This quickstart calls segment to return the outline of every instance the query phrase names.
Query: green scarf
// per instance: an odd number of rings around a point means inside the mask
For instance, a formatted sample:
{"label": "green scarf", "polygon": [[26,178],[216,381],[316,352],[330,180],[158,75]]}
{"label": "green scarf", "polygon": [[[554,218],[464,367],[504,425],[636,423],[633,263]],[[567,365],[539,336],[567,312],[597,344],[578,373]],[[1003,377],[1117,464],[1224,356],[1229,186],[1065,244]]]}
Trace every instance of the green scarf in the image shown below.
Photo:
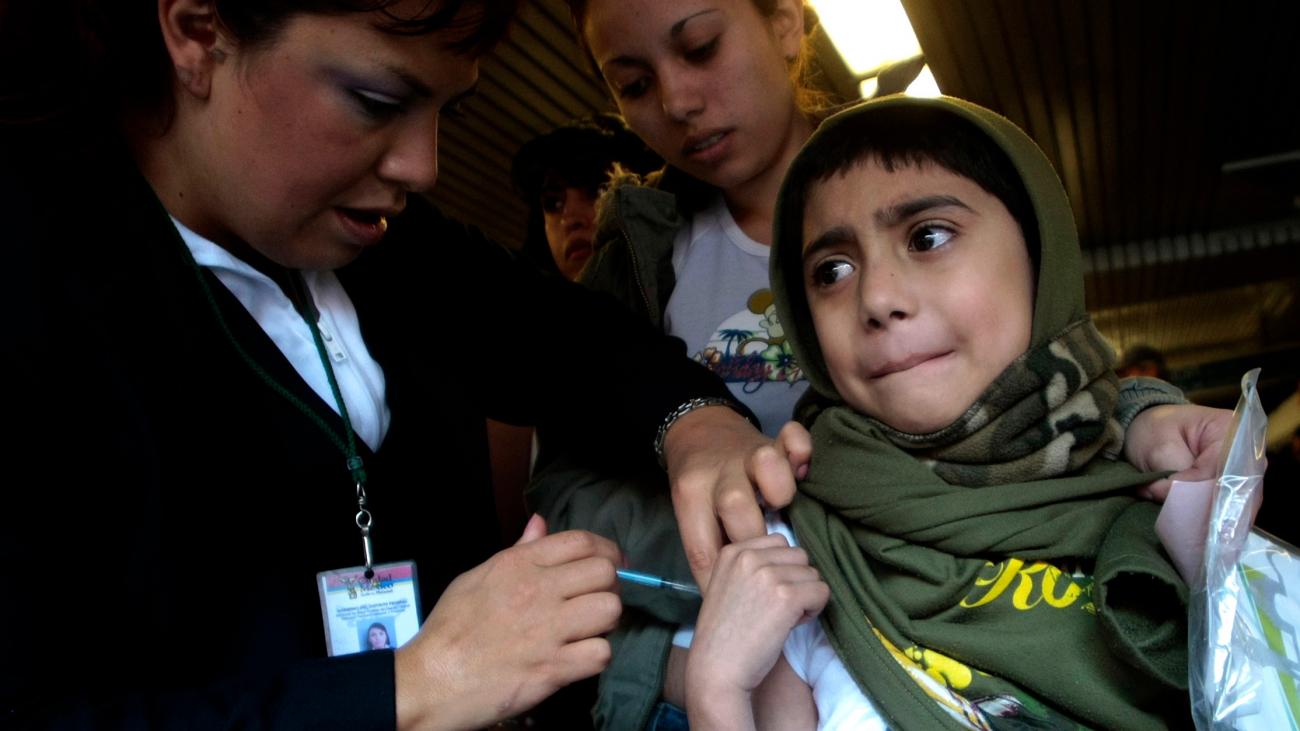
{"label": "green scarf", "polygon": [[[1117,394],[1112,352],[1088,319],[1083,304],[1080,253],[1067,197],[1050,164],[1030,139],[1009,121],[961,100],[892,97],[861,104],[826,121],[791,165],[778,207],[771,271],[779,313],[795,354],[817,393],[812,418],[814,461],[789,512],[794,531],[833,592],[821,623],[858,685],[897,729],[961,728],[960,724],[913,678],[919,671],[939,680],[956,703],[980,710],[954,714],[999,728],[1067,728],[1082,724],[1116,728],[1157,728],[1185,702],[1185,589],[1154,537],[1155,506],[1131,498],[1133,488],[1155,478],[1116,460],[1124,436],[1113,417]],[[835,392],[815,337],[802,282],[802,206],[785,205],[808,151],[850,133],[864,116],[906,105],[926,107],[967,120],[1007,153],[1024,183],[1036,216],[1041,246],[1031,345],[955,423],[928,435],[904,434],[845,406]]]}

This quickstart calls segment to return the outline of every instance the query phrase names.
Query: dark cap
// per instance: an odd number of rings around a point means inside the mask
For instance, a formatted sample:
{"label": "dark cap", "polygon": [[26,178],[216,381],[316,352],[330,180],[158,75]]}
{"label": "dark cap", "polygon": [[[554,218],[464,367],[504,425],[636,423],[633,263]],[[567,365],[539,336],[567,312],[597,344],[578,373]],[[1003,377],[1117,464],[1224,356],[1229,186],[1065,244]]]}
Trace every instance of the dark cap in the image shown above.
{"label": "dark cap", "polygon": [[1163,353],[1159,350],[1147,344],[1136,344],[1124,350],[1114,371],[1121,376],[1139,374],[1147,374],[1166,381],[1171,378]]}
{"label": "dark cap", "polygon": [[1162,370],[1165,366],[1165,359],[1162,352],[1152,346],[1145,344],[1135,344],[1124,351],[1116,368],[1121,369],[1131,367],[1144,362],[1151,362],[1157,364]]}
{"label": "dark cap", "polygon": [[573,121],[539,136],[522,145],[514,157],[511,174],[514,186],[520,195],[530,201],[539,195],[546,175],[551,172],[574,186],[596,183],[603,180],[614,161],[634,172],[646,174],[660,167],[663,161],[645,146],[643,142],[628,129],[622,118],[614,114],[602,113]]}

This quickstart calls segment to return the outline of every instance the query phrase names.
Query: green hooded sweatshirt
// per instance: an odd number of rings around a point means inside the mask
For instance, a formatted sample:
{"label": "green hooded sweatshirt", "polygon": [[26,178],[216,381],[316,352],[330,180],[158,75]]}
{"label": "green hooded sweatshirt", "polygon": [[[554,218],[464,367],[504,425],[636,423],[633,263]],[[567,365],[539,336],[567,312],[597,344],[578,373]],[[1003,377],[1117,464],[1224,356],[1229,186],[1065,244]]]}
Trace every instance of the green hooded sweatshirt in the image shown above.
{"label": "green hooded sweatshirt", "polygon": [[[1029,137],[1007,120],[983,108],[952,98],[921,99],[898,96],[869,101],[829,118],[806,144],[786,175],[778,205],[771,274],[779,317],[816,394],[803,414],[813,436],[814,459],[789,514],[797,536],[833,592],[820,622],[857,684],[896,729],[981,728],[1161,728],[1186,716],[1186,589],[1154,537],[1155,506],[1132,497],[1135,487],[1156,478],[1118,460],[1124,436],[1114,417],[1117,395],[1112,353],[1084,309],[1080,251],[1069,202],[1050,163]],[[808,310],[802,262],[804,204],[816,155],[884,117],[896,126],[907,109],[973,130],[1005,154],[1023,183],[1037,228],[1038,263],[1030,349],[1008,367],[957,421],[931,434],[906,434],[846,406],[833,386]]]}

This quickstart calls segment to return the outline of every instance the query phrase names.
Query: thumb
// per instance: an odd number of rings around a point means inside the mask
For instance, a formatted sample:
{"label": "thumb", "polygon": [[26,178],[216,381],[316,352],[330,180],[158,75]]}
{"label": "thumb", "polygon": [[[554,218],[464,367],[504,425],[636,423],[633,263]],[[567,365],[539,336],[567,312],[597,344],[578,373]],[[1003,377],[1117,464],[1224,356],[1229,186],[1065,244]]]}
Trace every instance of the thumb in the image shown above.
{"label": "thumb", "polygon": [[1138,489],[1137,493],[1138,497],[1159,503],[1163,503],[1166,499],[1172,486],[1172,477],[1167,477],[1155,481]]}
{"label": "thumb", "polygon": [[547,526],[545,520],[538,514],[534,513],[528,521],[521,536],[518,540],[515,545],[522,545],[534,541],[547,535]]}
{"label": "thumb", "polygon": [[1214,447],[1202,449],[1195,457],[1190,465],[1175,472],[1170,478],[1171,480],[1192,481],[1197,481],[1215,478],[1218,466],[1219,454],[1219,444],[1215,443]]}
{"label": "thumb", "polygon": [[[795,474],[793,466],[779,455],[775,450],[761,449],[748,459],[749,477],[752,485],[756,487],[766,505],[775,508],[785,507],[792,502],[795,491]],[[739,536],[728,533],[734,541],[755,536]]]}
{"label": "thumb", "polygon": [[812,447],[811,436],[805,427],[798,422],[790,421],[780,431],[777,437],[777,445],[785,454],[791,469],[797,479],[803,479],[807,474],[812,455]]}
{"label": "thumb", "polygon": [[[1216,475],[1218,462],[1218,448],[1203,449],[1193,459],[1190,450],[1184,454],[1182,449],[1168,451],[1171,456],[1166,464],[1176,465],[1181,464],[1186,465],[1165,478],[1155,481],[1138,492],[1139,496],[1162,503],[1167,497],[1175,481],[1184,482],[1197,482],[1214,479]],[[1186,463],[1191,457],[1191,464]]]}

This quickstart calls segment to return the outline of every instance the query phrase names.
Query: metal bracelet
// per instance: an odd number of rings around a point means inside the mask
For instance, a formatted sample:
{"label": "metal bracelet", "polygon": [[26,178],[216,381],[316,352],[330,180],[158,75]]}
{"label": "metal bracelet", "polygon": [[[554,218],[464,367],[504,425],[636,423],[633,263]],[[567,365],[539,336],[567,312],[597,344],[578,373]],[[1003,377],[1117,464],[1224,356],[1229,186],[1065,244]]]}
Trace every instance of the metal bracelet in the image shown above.
{"label": "metal bracelet", "polygon": [[659,463],[662,468],[667,469],[664,446],[668,431],[679,419],[692,411],[703,407],[721,405],[736,410],[735,402],[721,397],[702,397],[689,399],[670,412],[658,428],[653,446]]}

